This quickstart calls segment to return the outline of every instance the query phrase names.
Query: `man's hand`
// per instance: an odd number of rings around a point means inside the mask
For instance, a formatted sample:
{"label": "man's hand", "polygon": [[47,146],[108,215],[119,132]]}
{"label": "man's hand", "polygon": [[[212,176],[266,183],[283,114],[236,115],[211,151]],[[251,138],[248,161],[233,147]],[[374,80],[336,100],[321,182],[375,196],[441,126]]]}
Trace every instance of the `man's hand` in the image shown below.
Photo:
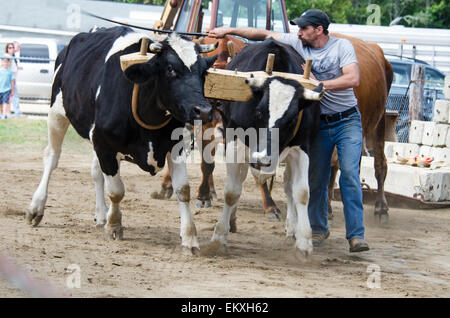
{"label": "man's hand", "polygon": [[210,30],[208,34],[209,37],[216,38],[223,38],[227,33],[228,29],[226,28],[215,28],[211,30]]}

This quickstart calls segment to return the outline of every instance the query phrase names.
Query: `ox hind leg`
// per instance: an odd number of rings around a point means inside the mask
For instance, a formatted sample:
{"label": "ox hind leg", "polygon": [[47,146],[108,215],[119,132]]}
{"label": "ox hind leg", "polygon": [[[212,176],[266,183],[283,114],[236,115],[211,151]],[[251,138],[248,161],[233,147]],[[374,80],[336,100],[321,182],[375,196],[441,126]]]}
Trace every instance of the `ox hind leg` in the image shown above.
{"label": "ox hind leg", "polygon": [[334,217],[332,209],[331,204],[332,199],[334,199],[334,192],[336,176],[339,169],[339,163],[337,153],[337,149],[335,148],[333,152],[332,158],[331,161],[331,173],[329,182],[328,187],[328,219],[329,221],[333,220]]}
{"label": "ox hind leg", "polygon": [[150,196],[154,199],[166,200],[170,199],[173,194],[173,190],[172,181],[169,170],[170,169],[166,168],[164,173],[163,180],[161,184],[161,188],[159,193],[155,191]]}
{"label": "ox hind leg", "polygon": [[285,160],[286,164],[284,175],[284,189],[287,196],[286,234],[288,239],[295,240],[295,248],[301,255],[306,256],[310,255],[313,251],[312,238],[312,230],[310,224],[308,213],[309,191],[308,175],[309,163],[309,158],[307,154],[298,147],[291,149]]}
{"label": "ox hind leg", "polygon": [[261,193],[264,212],[267,216],[267,218],[271,221],[280,221],[281,219],[280,217],[281,213],[280,211],[273,200],[271,196],[271,192],[268,187],[267,182],[263,182],[265,183],[259,185],[259,188]]}
{"label": "ox hind leg", "polygon": [[44,164],[44,171],[40,183],[33,196],[29,209],[26,214],[26,221],[33,226],[37,226],[43,218],[45,205],[47,198],[49,181],[53,170],[57,167],[60,156],[62,143],[70,123],[66,116],[62,103],[62,99],[61,94],[58,94],[53,105],[49,110],[47,122],[48,128],[48,144],[44,152],[44,156],[43,160]]}
{"label": "ox hind leg", "polygon": [[389,217],[388,212],[389,209],[384,190],[384,185],[387,173],[387,161],[384,152],[384,141],[385,123],[384,119],[382,119],[374,132],[374,135],[368,137],[367,142],[369,149],[373,149],[374,160],[374,164],[375,176],[377,183],[378,188],[376,201],[375,206],[375,215],[381,223],[387,222]]}
{"label": "ox hind leg", "polygon": [[207,208],[211,207],[211,199],[213,199],[213,193],[215,194],[213,179],[213,173],[215,166],[214,162],[216,141],[215,138],[215,129],[212,123],[209,123],[201,126],[202,132],[200,135],[197,131],[196,134],[197,145],[202,145],[201,150],[201,165],[202,179],[198,189],[198,194],[196,204],[196,208]]}
{"label": "ox hind leg", "polygon": [[[225,247],[227,242],[227,236],[231,229],[235,227],[237,206],[242,190],[242,185],[246,178],[248,172],[249,164],[246,162],[226,162],[226,168],[227,172],[226,181],[224,192],[224,206],[223,211],[218,222],[216,223],[211,241],[220,241]],[[236,151],[236,142],[229,142],[227,152],[233,149]]]}

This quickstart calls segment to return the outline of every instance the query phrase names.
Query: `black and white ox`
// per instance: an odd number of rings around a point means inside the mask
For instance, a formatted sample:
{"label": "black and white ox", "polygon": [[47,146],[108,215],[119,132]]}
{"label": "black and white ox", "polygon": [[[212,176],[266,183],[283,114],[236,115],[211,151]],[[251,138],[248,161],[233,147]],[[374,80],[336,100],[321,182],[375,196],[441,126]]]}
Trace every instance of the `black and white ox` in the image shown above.
{"label": "black and white ox", "polygon": [[[285,162],[284,187],[287,198],[286,232],[288,237],[295,240],[295,248],[304,255],[312,253],[312,234],[307,211],[309,196],[308,174],[309,164],[309,151],[312,140],[318,131],[320,111],[318,103],[322,93],[303,88],[298,82],[273,76],[265,81],[252,78],[248,80],[253,87],[253,98],[247,102],[224,102],[223,116],[227,142],[227,174],[224,195],[225,202],[223,212],[215,227],[212,241],[219,241],[225,245],[231,222],[236,222],[235,214],[243,183],[247,175],[249,166],[254,177],[261,184],[274,175],[278,162]],[[274,71],[303,74],[302,65],[304,61],[293,49],[270,38],[262,43],[250,45],[242,50],[227,67],[228,69],[248,72],[264,70],[269,52],[275,54]],[[250,141],[253,129],[256,133],[258,141],[252,145]],[[240,127],[247,133],[243,137],[236,133]],[[237,139],[228,134],[234,129]],[[245,161],[237,158],[245,152]],[[299,122],[300,110],[304,111]],[[234,158],[233,149],[238,155]],[[276,133],[279,138],[273,138]]]}
{"label": "black and white ox", "polygon": [[[51,107],[48,116],[48,130],[49,142],[44,155],[44,170],[41,182],[34,194],[25,220],[36,227],[43,217],[50,175],[57,165],[61,150],[61,144],[70,123],[82,138],[90,140],[95,150],[91,173],[95,183],[96,196],[95,219],[98,226],[103,226],[108,237],[121,239],[123,235],[122,213],[119,207],[125,191],[120,175],[120,160],[128,160],[153,175],[162,169],[167,159],[181,213],[181,231],[182,246],[192,251],[199,248],[195,225],[189,208],[190,192],[186,168],[183,151],[171,154],[171,150],[178,140],[171,140],[173,129],[184,127],[185,123],[200,119],[204,121],[210,120],[212,111],[211,106],[205,99],[203,90],[206,71],[214,62],[215,57],[203,58],[199,54],[213,50],[214,46],[202,46],[175,34],[160,41],[150,41],[149,50],[157,55],[147,62],[133,65],[122,72],[120,62],[121,55],[140,51],[140,43],[145,34],[137,33],[126,27],[116,27],[76,35],[58,57],[52,89]],[[133,117],[131,107],[134,82],[140,84],[137,113],[141,121],[155,127],[164,122],[169,122],[155,130],[142,128]],[[112,202],[109,208],[105,205],[104,190]]]}

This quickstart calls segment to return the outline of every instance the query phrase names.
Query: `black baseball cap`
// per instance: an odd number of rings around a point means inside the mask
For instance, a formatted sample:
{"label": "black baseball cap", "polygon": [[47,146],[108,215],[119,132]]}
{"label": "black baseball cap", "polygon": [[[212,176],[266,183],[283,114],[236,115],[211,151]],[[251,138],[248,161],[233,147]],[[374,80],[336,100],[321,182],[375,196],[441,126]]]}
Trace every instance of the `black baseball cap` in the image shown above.
{"label": "black baseball cap", "polygon": [[314,24],[323,26],[324,29],[327,29],[330,23],[330,20],[327,14],[321,10],[317,9],[310,9],[306,11],[298,18],[290,21],[291,26],[292,25],[296,25],[300,27],[305,27],[305,26]]}

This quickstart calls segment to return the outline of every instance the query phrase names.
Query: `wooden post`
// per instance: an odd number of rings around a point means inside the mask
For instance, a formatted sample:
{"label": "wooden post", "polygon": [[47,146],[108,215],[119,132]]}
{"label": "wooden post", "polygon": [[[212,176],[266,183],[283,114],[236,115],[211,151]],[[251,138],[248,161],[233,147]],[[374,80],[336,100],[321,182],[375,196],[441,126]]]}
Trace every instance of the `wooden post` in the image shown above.
{"label": "wooden post", "polygon": [[147,50],[149,45],[149,39],[147,38],[142,38],[141,46],[140,51],[140,55],[146,56],[145,55],[147,54]]}
{"label": "wooden post", "polygon": [[270,75],[272,75],[274,62],[275,54],[271,53],[268,54],[268,58],[267,60],[265,72]]}
{"label": "wooden post", "polygon": [[409,103],[409,118],[410,122],[413,120],[423,120],[423,100],[424,88],[425,70],[425,66],[418,64],[413,64],[411,71],[411,80],[412,82],[410,86]]}
{"label": "wooden post", "polygon": [[309,79],[312,65],[312,61],[311,59],[307,59],[305,64],[304,73],[303,77],[306,79]]}

